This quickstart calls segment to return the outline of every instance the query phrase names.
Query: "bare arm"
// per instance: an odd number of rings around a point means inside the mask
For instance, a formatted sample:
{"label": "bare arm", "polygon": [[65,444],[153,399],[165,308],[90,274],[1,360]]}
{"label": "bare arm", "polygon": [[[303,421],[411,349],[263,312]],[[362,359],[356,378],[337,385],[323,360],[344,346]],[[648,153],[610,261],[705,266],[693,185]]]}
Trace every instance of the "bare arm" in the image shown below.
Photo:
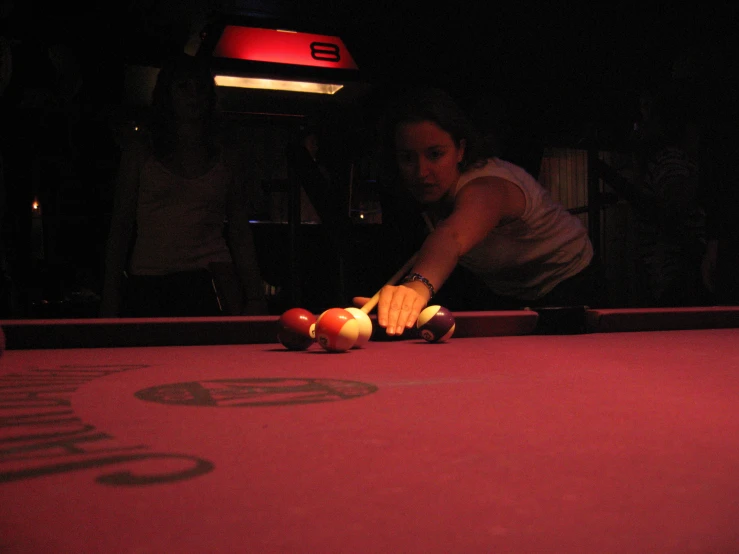
{"label": "bare arm", "polygon": [[147,154],[147,150],[142,145],[137,145],[123,151],[115,184],[114,204],[109,233],[106,245],[103,289],[99,313],[101,317],[115,317],[119,316],[122,288],[128,255],[134,239],[140,168]]}
{"label": "bare arm", "polygon": [[[515,184],[500,178],[487,177],[472,180],[457,195],[452,213],[427,237],[422,246],[412,272],[421,274],[428,279],[437,291],[442,287],[456,266],[460,258],[479,242],[493,229],[501,223],[522,216],[525,206],[525,199],[522,191]],[[432,296],[424,283],[412,282],[398,286],[386,286],[381,290],[377,313],[379,325],[385,327],[388,334],[401,334],[405,328],[411,328]]]}

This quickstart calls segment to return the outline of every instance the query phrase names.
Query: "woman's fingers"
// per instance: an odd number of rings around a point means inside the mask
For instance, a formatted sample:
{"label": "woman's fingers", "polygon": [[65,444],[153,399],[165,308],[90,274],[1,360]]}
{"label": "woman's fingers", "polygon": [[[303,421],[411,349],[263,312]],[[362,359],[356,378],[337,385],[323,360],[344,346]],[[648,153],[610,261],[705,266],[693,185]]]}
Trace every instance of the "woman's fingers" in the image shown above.
{"label": "woman's fingers", "polygon": [[377,315],[379,325],[385,328],[388,335],[401,335],[405,329],[414,325],[425,303],[425,299],[412,289],[401,285],[402,286],[386,286],[381,289]]}

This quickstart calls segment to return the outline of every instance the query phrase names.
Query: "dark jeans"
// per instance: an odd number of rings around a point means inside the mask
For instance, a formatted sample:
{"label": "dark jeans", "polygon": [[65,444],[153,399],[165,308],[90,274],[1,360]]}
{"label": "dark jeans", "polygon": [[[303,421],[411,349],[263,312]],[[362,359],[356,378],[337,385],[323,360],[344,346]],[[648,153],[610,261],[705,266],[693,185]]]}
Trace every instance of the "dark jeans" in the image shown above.
{"label": "dark jeans", "polygon": [[179,272],[162,276],[134,275],[128,277],[121,313],[122,317],[202,317],[223,315],[210,271],[202,270]]}
{"label": "dark jeans", "polygon": [[605,271],[599,259],[594,258],[589,265],[579,273],[557,285],[552,291],[537,301],[532,302],[531,307],[553,307],[576,306],[587,306],[591,308],[603,308],[608,307],[607,294],[607,285]]}
{"label": "dark jeans", "polygon": [[466,269],[458,266],[443,287],[429,303],[442,305],[453,311],[515,310],[525,308],[579,306],[587,306],[593,308],[607,307],[607,290],[605,272],[600,260],[594,258],[590,265],[574,276],[562,282],[546,295],[538,300],[530,301],[496,295],[478,278]]}

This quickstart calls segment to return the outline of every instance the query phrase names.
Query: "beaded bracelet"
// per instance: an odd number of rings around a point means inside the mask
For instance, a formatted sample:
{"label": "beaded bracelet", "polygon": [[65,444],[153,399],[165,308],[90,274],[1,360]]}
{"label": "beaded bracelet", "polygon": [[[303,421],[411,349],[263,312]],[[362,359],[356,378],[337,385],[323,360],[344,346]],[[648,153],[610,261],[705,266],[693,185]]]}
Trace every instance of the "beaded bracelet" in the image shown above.
{"label": "beaded bracelet", "polygon": [[418,273],[411,273],[403,279],[402,283],[416,282],[420,282],[425,285],[428,289],[430,293],[430,297],[433,297],[435,294],[435,290],[433,286],[429,280],[422,275]]}

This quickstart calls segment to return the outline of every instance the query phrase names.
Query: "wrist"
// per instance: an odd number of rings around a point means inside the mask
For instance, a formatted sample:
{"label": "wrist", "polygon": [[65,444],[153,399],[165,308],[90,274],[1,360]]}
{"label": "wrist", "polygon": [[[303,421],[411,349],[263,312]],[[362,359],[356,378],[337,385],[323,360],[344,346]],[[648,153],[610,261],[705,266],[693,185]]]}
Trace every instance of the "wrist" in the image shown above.
{"label": "wrist", "polygon": [[425,277],[419,273],[411,273],[404,278],[401,284],[406,285],[412,283],[420,283],[427,290],[430,300],[435,294],[435,289],[432,283]]}

